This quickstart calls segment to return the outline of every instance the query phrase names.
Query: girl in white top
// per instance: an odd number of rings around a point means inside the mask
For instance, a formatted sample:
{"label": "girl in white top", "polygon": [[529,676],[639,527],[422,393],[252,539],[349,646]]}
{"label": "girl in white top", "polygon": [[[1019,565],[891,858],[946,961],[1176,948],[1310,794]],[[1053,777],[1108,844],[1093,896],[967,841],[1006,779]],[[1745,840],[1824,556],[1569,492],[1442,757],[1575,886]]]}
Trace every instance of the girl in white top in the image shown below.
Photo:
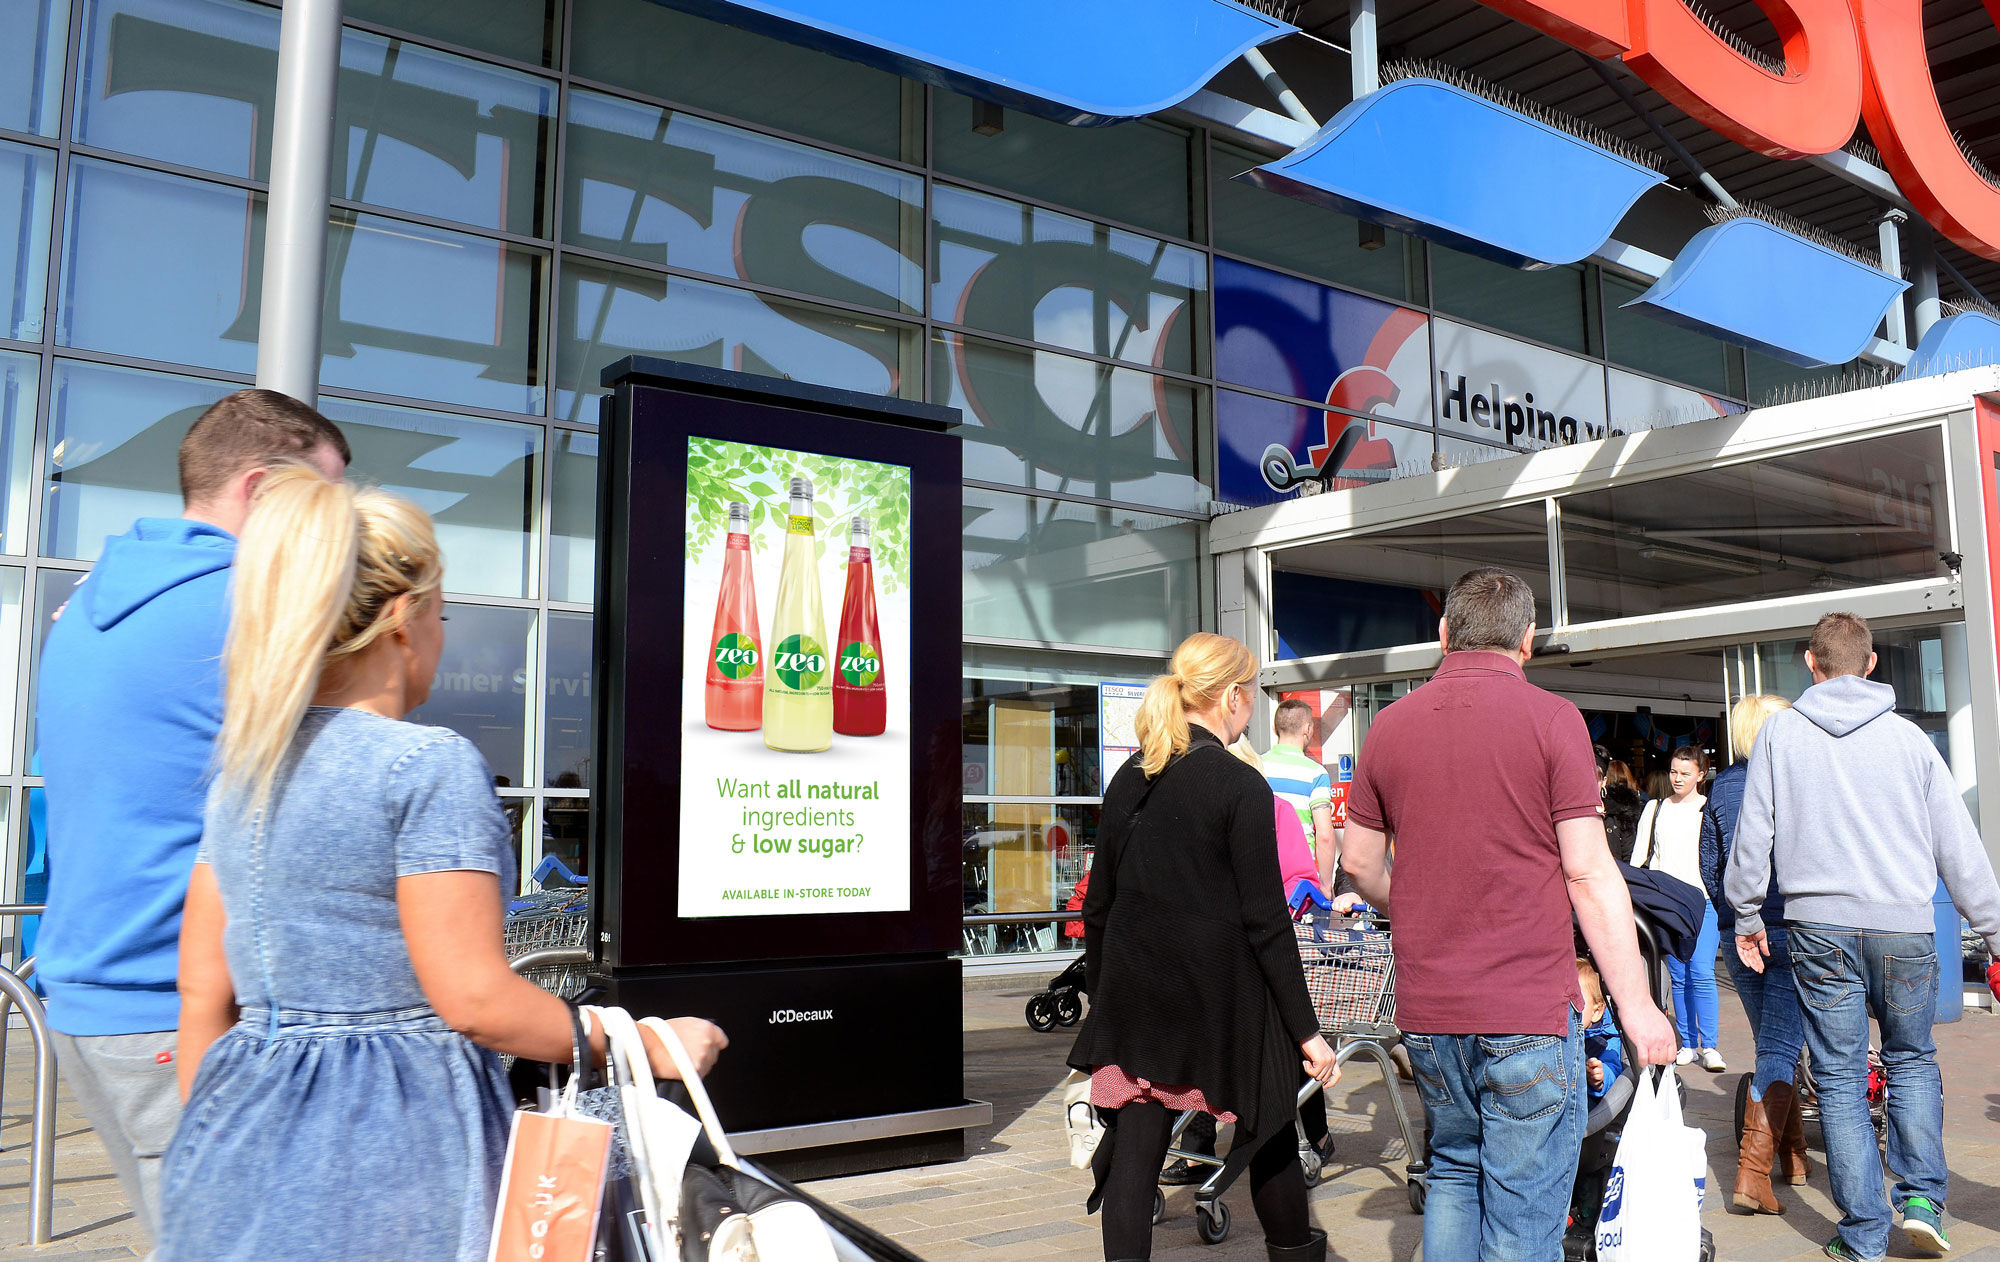
{"label": "girl in white top", "polygon": [[[1701,819],[1707,798],[1697,791],[1706,769],[1706,757],[1699,748],[1684,745],[1674,750],[1669,765],[1671,796],[1648,803],[1639,822],[1635,852],[1638,865],[1684,881],[1698,891],[1703,890],[1699,861]],[[1669,960],[1681,1047],[1677,1063],[1688,1064],[1698,1060],[1709,1072],[1720,1073],[1728,1067],[1717,1049],[1719,1013],[1715,976],[1719,931],[1716,913],[1704,896],[1703,920],[1692,961]]]}

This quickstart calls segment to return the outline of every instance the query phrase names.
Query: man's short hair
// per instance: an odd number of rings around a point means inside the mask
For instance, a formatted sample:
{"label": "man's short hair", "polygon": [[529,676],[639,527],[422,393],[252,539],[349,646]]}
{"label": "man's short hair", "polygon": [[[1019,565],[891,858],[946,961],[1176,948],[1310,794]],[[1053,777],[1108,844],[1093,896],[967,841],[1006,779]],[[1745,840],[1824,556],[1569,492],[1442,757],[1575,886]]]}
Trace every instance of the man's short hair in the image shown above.
{"label": "man's short hair", "polygon": [[1306,701],[1295,698],[1283,700],[1276,708],[1273,720],[1275,734],[1280,737],[1294,737],[1309,733],[1315,725],[1311,707]]}
{"label": "man's short hair", "polygon": [[1449,588],[1444,607],[1448,652],[1483,650],[1509,652],[1515,651],[1535,619],[1534,595],[1524,580],[1513,572],[1497,567],[1483,567],[1466,572]]}
{"label": "man's short hair", "polygon": [[1819,671],[1827,677],[1842,675],[1865,676],[1873,649],[1872,634],[1866,621],[1857,615],[1847,612],[1833,612],[1822,616],[1813,629],[1809,647]]}
{"label": "man's short hair", "polygon": [[185,503],[202,503],[218,494],[231,480],[247,470],[285,461],[304,462],[321,446],[333,448],[345,464],[352,461],[351,449],[341,430],[312,407],[279,392],[266,389],[244,389],[228,395],[208,408],[192,425],[180,445],[178,460],[180,487]]}

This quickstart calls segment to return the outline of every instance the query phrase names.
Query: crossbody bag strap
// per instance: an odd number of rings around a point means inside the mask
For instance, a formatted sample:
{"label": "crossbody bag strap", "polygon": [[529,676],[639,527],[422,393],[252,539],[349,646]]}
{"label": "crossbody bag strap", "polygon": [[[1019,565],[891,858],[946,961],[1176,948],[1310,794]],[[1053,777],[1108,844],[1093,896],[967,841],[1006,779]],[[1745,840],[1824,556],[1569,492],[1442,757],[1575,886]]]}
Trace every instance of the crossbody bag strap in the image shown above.
{"label": "crossbody bag strap", "polygon": [[1656,837],[1660,811],[1659,799],[1647,804],[1650,811],[1650,821],[1647,832],[1647,851],[1646,858],[1636,866],[1644,868],[1649,867],[1656,853]]}

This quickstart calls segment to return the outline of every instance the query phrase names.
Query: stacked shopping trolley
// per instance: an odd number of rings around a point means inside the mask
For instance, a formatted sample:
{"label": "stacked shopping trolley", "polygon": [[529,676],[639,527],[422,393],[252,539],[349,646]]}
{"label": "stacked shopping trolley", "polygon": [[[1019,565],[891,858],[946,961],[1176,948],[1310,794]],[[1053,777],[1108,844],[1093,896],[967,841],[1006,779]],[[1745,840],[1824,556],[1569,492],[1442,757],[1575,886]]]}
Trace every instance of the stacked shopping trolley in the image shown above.
{"label": "stacked shopping trolley", "polygon": [[560,998],[575,999],[586,988],[590,966],[589,939],[589,890],[585,888],[552,888],[513,899],[507,908],[503,932],[504,947],[517,972]]}

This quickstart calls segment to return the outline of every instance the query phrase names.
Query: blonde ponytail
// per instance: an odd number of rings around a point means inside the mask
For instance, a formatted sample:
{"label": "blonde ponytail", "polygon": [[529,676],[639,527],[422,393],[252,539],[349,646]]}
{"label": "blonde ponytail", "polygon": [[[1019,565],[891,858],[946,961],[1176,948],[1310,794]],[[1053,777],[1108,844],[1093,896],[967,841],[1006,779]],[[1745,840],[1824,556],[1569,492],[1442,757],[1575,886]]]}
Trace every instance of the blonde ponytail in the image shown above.
{"label": "blonde ponytail", "polygon": [[233,568],[231,621],[223,657],[224,718],[217,748],[220,795],[247,813],[263,806],[293,735],[318,684],[325,653],[354,579],[358,527],[351,488],[328,481],[313,469],[277,469],[267,476],[240,538]]}
{"label": "blonde ponytail", "polygon": [[[240,538],[233,567],[231,624],[223,655],[224,717],[216,757],[220,799],[246,814],[265,807],[294,735],[329,666],[351,657],[401,625],[410,612],[441,589],[442,563],[429,516],[400,496],[329,481],[312,468],[293,466],[274,470],[263,483]],[[397,609],[395,600],[407,594],[416,598]]]}
{"label": "blonde ponytail", "polygon": [[1141,748],[1141,767],[1148,779],[1159,774],[1171,759],[1187,751],[1191,737],[1188,715],[1208,712],[1224,699],[1229,687],[1254,685],[1258,667],[1257,659],[1244,644],[1230,637],[1200,632],[1185,639],[1172,656],[1169,673],[1151,681],[1134,721]]}

